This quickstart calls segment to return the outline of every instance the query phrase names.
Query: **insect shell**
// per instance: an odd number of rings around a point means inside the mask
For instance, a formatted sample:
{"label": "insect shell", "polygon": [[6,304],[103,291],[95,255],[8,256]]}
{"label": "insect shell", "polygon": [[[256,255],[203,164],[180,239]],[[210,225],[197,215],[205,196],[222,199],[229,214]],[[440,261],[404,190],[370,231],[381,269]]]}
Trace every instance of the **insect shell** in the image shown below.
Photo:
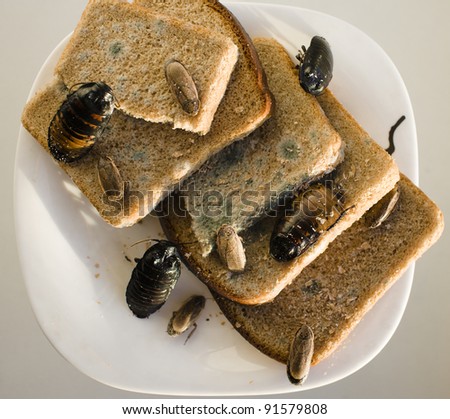
{"label": "insect shell", "polygon": [[181,274],[181,261],[177,249],[174,244],[168,241],[161,240],[147,250],[134,268],[128,285],[126,291],[126,301],[131,311],[139,318],[146,318],[153,313],[160,309],[166,301],[169,295],[175,286]]}
{"label": "insect shell", "polygon": [[48,133],[48,146],[51,153],[56,160],[66,163],[70,163],[80,159],[88,153],[91,149],[107,124],[115,107],[115,99],[111,88],[106,84],[102,82],[94,82],[90,83],[82,84],[78,89],[68,95],[54,116],[49,126]]}
{"label": "insect shell", "polygon": [[382,223],[386,221],[392,213],[396,207],[399,199],[400,191],[397,184],[394,188],[369,210],[365,216],[365,222],[366,226],[373,229],[379,227]]}
{"label": "insect shell", "polygon": [[192,116],[194,116],[199,112],[200,102],[196,85],[191,76],[183,64],[176,60],[169,60],[165,67],[165,73],[167,81],[173,93],[182,107],[183,111]]}
{"label": "insect shell", "polygon": [[217,234],[216,242],[219,255],[225,266],[232,272],[243,272],[246,264],[246,259],[245,252],[241,238],[237,234],[233,227],[230,225],[222,225]]}
{"label": "insect shell", "polygon": [[294,338],[291,343],[287,365],[287,374],[291,384],[300,385],[304,383],[310,371],[311,362],[314,351],[314,335],[312,329],[306,325],[302,325],[298,330]]}
{"label": "insect shell", "polygon": [[270,253],[273,258],[279,261],[289,261],[299,256],[303,253],[313,244],[317,241],[321,234],[328,230],[337,223],[345,211],[343,207],[344,196],[340,186],[333,188],[333,181],[327,181],[324,183],[318,183],[314,184],[294,198],[290,206],[284,215],[277,220],[270,241]]}
{"label": "insect shell", "polygon": [[299,81],[304,90],[309,93],[316,96],[321,94],[329,84],[333,75],[333,56],[329,44],[325,38],[318,36],[314,36],[311,41],[310,45],[307,50],[303,44],[302,49],[296,57],[300,62]]}
{"label": "insect shell", "polygon": [[109,157],[100,157],[97,164],[97,170],[99,183],[104,193],[109,194],[116,194],[119,196],[123,196],[124,192],[124,183],[121,175],[118,169],[113,160]]}
{"label": "insect shell", "polygon": [[179,335],[183,333],[193,325],[196,328],[195,321],[198,317],[205,306],[206,298],[200,295],[194,295],[184,302],[182,306],[178,310],[174,312],[170,320],[168,325],[167,332],[170,336],[175,336]]}

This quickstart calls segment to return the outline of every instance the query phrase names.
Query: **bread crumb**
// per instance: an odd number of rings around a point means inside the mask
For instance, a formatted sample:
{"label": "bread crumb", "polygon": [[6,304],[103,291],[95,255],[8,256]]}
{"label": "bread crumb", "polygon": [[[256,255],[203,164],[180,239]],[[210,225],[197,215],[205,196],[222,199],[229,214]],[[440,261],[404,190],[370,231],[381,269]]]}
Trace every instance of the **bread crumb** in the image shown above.
{"label": "bread crumb", "polygon": [[371,248],[370,243],[366,241],[367,242],[365,242],[360,246],[360,250],[366,250]]}

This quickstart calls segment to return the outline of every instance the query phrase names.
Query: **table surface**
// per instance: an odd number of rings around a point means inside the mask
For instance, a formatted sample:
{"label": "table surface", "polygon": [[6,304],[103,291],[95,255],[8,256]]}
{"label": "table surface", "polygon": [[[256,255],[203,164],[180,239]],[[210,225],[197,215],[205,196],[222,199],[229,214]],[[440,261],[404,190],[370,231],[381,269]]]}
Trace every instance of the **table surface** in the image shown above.
{"label": "table surface", "polygon": [[[34,316],[26,292],[18,259],[13,221],[13,184],[14,162],[21,112],[35,76],[46,58],[63,37],[74,28],[88,0],[1,0],[0,8],[1,57],[1,125],[0,182],[4,192],[0,218],[2,235],[0,257],[1,262],[0,325],[0,398],[149,398],[153,396],[117,390],[99,383],[84,375],[62,358],[45,337]],[[449,133],[450,109],[450,56],[449,52],[450,30],[447,19],[450,14],[450,2],[439,0],[377,0],[344,0],[337,2],[333,0],[284,0],[276,3],[314,9],[340,18],[363,30],[384,49],[400,71],[410,95],[415,115],[418,135],[420,187],[438,204],[446,216],[450,209],[449,189],[446,183],[446,162],[450,149]],[[286,394],[285,398],[450,398],[450,305],[447,298],[450,294],[449,265],[445,262],[449,247],[449,236],[445,231],[440,241],[417,262],[411,295],[402,320],[392,339],[377,357],[359,371],[336,383],[310,391]]]}

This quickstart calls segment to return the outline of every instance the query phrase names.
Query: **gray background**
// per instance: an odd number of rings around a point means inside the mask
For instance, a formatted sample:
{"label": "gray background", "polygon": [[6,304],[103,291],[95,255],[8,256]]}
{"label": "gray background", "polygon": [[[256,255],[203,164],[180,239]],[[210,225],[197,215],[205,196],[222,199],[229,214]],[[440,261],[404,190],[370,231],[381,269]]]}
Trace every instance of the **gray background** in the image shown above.
{"label": "gray background", "polygon": [[[62,358],[46,339],[35,319],[25,290],[17,255],[13,222],[13,181],[14,161],[21,112],[35,76],[46,58],[60,40],[74,28],[86,4],[86,0],[0,0],[1,82],[0,96],[1,140],[0,166],[2,194],[1,216],[0,333],[0,398],[129,398],[152,397],[110,388],[83,375]],[[411,97],[417,125],[420,163],[420,186],[449,216],[450,206],[447,172],[450,149],[449,127],[450,115],[450,28],[448,22],[450,14],[450,2],[439,0],[379,0],[375,2],[367,0],[284,0],[277,3],[315,9],[338,17],[360,28],[376,41],[392,59],[401,73]],[[450,325],[449,236],[444,232],[443,238],[417,263],[412,293],[400,326],[384,350],[369,364],[349,377],[331,385],[310,391],[290,394],[285,397],[316,398],[450,398]]]}

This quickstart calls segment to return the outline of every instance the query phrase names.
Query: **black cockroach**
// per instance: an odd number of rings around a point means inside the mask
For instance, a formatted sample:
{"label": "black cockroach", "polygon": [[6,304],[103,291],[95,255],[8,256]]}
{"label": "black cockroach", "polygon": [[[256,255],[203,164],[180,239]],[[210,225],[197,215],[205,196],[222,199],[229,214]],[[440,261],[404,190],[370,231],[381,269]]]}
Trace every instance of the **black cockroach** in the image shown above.
{"label": "black cockroach", "polygon": [[321,94],[329,84],[333,75],[333,55],[329,44],[326,39],[320,36],[314,36],[311,41],[310,45],[307,50],[303,44],[302,49],[296,57],[300,61],[299,76],[300,84],[306,92],[316,96]]}
{"label": "black cockroach", "polygon": [[343,207],[344,195],[342,190],[339,186],[332,188],[333,181],[325,181],[327,182],[313,184],[307,189],[295,197],[283,216],[281,216],[275,225],[270,242],[270,253],[273,258],[279,261],[289,261],[299,256],[318,240],[321,234],[328,230],[335,225],[346,211]]}
{"label": "black cockroach", "polygon": [[[51,153],[55,159],[67,163],[73,162],[81,158],[89,152],[108,123],[116,105],[114,96],[111,88],[106,84],[102,82],[94,82],[73,86],[69,94],[54,116],[49,126],[48,133],[48,146]],[[80,86],[74,91],[72,91],[76,86]]]}
{"label": "black cockroach", "polygon": [[175,286],[181,274],[181,263],[179,253],[174,243],[164,240],[158,240],[156,244],[150,247],[144,254],[142,258],[137,260],[137,264],[133,270],[129,283],[126,290],[126,301],[131,311],[139,318],[146,318],[153,313],[160,309],[166,301],[169,295]]}

